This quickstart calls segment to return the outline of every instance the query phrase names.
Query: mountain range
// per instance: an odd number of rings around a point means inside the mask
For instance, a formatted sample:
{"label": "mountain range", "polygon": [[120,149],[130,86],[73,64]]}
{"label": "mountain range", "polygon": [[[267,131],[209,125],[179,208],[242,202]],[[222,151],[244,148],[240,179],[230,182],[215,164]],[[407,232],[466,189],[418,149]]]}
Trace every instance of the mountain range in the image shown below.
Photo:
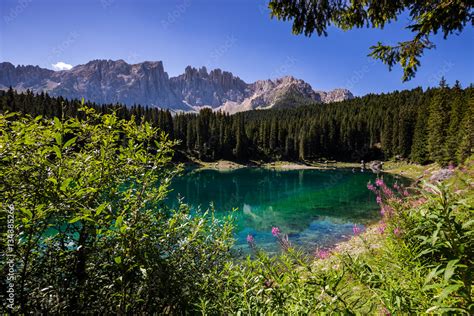
{"label": "mountain range", "polygon": [[46,92],[53,96],[62,96],[68,98],[81,98],[98,103],[122,103],[128,105],[138,104],[178,111],[197,111],[205,106],[231,113],[249,110],[296,106],[298,104],[336,102],[353,98],[352,93],[346,89],[337,89],[330,91],[316,91],[307,83],[300,79],[288,76],[271,80],[259,80],[253,83],[247,83],[230,72],[215,69],[208,72],[207,67],[195,68],[190,66],[186,67],[184,73],[175,77],[169,77],[165,70],[161,61],[129,64],[122,60],[94,60],[85,64],[76,66],[69,70],[55,71],[30,65],[15,66],[8,62],[0,62],[0,90],[12,87],[18,91],[30,90],[37,93]]}

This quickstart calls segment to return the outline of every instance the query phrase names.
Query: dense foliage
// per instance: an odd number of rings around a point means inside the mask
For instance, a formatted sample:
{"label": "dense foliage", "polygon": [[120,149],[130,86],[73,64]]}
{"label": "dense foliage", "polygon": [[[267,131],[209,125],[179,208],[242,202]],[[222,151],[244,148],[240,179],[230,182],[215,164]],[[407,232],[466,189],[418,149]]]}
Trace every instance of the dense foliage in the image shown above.
{"label": "dense foliage", "polygon": [[[242,161],[255,160],[295,160],[306,161],[332,159],[347,161],[357,161],[377,158],[390,159],[398,156],[418,163],[437,162],[443,165],[462,162],[470,155],[474,144],[474,91],[472,87],[462,89],[458,83],[451,89],[441,82],[441,87],[424,91],[420,88],[413,90],[366,96],[338,103],[305,105],[297,108],[246,112],[230,115],[205,109],[198,114],[172,114],[168,111],[138,106],[127,108],[116,105],[91,105],[104,114],[118,108],[117,115],[128,120],[133,114],[138,122],[141,118],[164,131],[180,143],[176,148],[178,158],[193,157],[203,160],[225,159]],[[11,90],[0,94],[0,105],[3,110],[20,111],[34,115],[75,117],[81,114],[77,111],[80,101],[51,98],[45,94],[35,96],[31,93],[18,94]],[[288,96],[288,103],[294,103],[294,99]],[[279,100],[283,105],[286,100]]]}
{"label": "dense foliage", "polygon": [[403,69],[403,81],[409,80],[414,77],[420,62],[420,58],[426,49],[431,49],[436,46],[429,40],[432,35],[441,32],[445,39],[452,34],[458,34],[467,26],[474,25],[473,2],[460,0],[452,1],[445,0],[435,1],[402,0],[380,1],[369,0],[347,1],[330,1],[326,0],[318,1],[296,0],[269,0],[269,6],[272,15],[282,20],[290,20],[293,24],[293,33],[298,34],[304,33],[307,37],[316,32],[320,36],[327,36],[327,30],[329,26],[333,25],[344,30],[367,27],[383,29],[385,25],[397,20],[401,15],[407,15],[403,19],[409,24],[405,27],[413,33],[413,39],[399,42],[392,46],[380,42],[371,47],[371,56],[382,61],[391,68],[398,63]]}
{"label": "dense foliage", "polygon": [[178,312],[189,310],[200,293],[199,285],[205,282],[211,270],[222,265],[228,259],[232,236],[230,224],[217,221],[211,216],[190,215],[189,209],[184,205],[175,210],[166,209],[162,204],[170,180],[177,170],[170,162],[174,143],[148,123],[136,124],[134,120],[121,120],[114,114],[99,115],[89,108],[80,112],[83,118],[51,119],[10,114],[0,116],[0,175],[2,242],[9,240],[0,260],[2,312],[19,312],[23,314],[116,314],[131,314],[147,312]]}
{"label": "dense foliage", "polygon": [[130,120],[119,119],[115,113],[101,115],[85,107],[69,117],[48,119],[17,114],[1,114],[0,119],[0,172],[1,210],[2,239],[6,241],[5,255],[0,259],[2,310],[8,312],[58,314],[125,314],[160,313],[179,314],[199,312],[210,314],[297,314],[320,313],[368,314],[473,313],[474,225],[473,158],[461,169],[444,171],[451,177],[444,183],[426,184],[408,189],[395,184],[391,188],[380,178],[373,184],[367,184],[381,208],[382,220],[378,226],[362,234],[359,227],[354,226],[354,235],[349,248],[334,251],[320,248],[313,257],[300,253],[288,242],[287,236],[274,226],[272,232],[284,253],[271,257],[259,250],[258,241],[250,235],[247,240],[255,255],[244,262],[231,257],[232,226],[230,221],[219,222],[210,214],[191,214],[185,204],[173,211],[162,204],[170,180],[177,170],[170,165],[174,142],[146,122],[137,123],[133,115]]}

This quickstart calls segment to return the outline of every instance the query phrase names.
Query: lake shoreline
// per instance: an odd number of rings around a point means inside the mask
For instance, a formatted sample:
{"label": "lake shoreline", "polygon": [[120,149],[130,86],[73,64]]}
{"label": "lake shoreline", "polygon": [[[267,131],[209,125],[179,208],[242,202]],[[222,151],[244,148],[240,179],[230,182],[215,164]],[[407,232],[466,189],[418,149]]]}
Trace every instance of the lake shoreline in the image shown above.
{"label": "lake shoreline", "polygon": [[[370,249],[376,249],[381,247],[381,243],[384,237],[380,234],[379,227],[382,221],[381,220],[365,226],[364,230],[361,234],[339,242],[328,250],[333,254],[348,254],[353,256],[357,256],[368,251],[367,245],[370,245]],[[435,163],[427,165],[410,164],[402,162],[392,162],[384,162],[384,166],[388,169],[382,171],[383,172],[408,178],[416,182],[424,180],[428,180],[431,175],[441,169],[441,167]],[[321,264],[322,260],[315,260],[315,264]]]}
{"label": "lake shoreline", "polygon": [[[236,170],[243,168],[261,168],[280,171],[301,170],[333,170],[339,168],[352,168],[357,171],[361,168],[360,163],[342,162],[335,161],[321,162],[306,162],[306,163],[286,161],[266,162],[253,161],[244,164],[226,160],[221,160],[210,162],[206,162],[198,160],[194,160],[185,164],[185,165],[194,167],[198,170],[214,170],[223,172]],[[421,180],[426,172],[430,172],[431,173],[440,169],[440,167],[436,164],[424,165],[426,166],[404,162],[384,161],[383,166],[382,173],[387,173],[408,178],[411,180]]]}

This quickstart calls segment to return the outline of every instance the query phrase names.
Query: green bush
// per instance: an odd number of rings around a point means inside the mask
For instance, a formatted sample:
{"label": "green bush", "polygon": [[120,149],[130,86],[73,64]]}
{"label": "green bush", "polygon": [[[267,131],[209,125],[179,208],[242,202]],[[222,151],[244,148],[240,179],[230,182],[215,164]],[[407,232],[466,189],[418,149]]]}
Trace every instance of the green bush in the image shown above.
{"label": "green bush", "polygon": [[[166,209],[163,205],[170,181],[179,170],[171,164],[174,143],[147,123],[137,123],[134,118],[128,121],[119,119],[115,114],[100,115],[90,109],[84,108],[86,119],[73,118],[48,120],[13,114],[0,115],[0,159],[2,224],[6,224],[9,211],[14,214],[14,228],[10,231],[2,229],[2,239],[7,240],[9,232],[13,232],[13,243],[1,260],[2,281],[2,308],[6,312],[37,313],[106,313],[179,312],[189,310],[199,298],[199,287],[207,278],[210,271],[218,270],[229,258],[229,248],[232,243],[232,228],[230,222],[219,222],[210,214],[190,214],[189,208],[183,204],[176,210]],[[9,258],[13,258],[15,301],[9,306],[8,280]]]}

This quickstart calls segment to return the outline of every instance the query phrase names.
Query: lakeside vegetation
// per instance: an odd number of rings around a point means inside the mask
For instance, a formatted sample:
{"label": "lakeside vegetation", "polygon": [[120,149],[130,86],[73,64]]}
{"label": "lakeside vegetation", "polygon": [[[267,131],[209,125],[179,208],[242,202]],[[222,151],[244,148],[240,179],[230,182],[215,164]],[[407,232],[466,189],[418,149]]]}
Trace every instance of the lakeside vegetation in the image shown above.
{"label": "lakeside vegetation", "polygon": [[[383,313],[434,313],[451,312],[469,314],[473,313],[472,290],[474,235],[473,206],[473,180],[474,167],[472,158],[449,172],[449,178],[442,183],[423,183],[406,191],[398,187],[388,187],[381,178],[368,186],[381,208],[383,222],[364,233],[355,225],[353,240],[337,250],[319,249],[310,257],[291,247],[285,234],[276,227],[271,231],[284,253],[269,258],[249,235],[248,242],[255,256],[242,262],[232,257],[232,219],[218,221],[211,212],[192,216],[186,204],[172,210],[162,205],[168,186],[177,169],[171,162],[175,142],[147,122],[121,119],[115,114],[100,114],[84,107],[75,117],[46,118],[4,113],[0,117],[0,141],[2,209],[14,213],[14,225],[2,234],[12,234],[13,244],[7,250],[13,256],[15,273],[13,310],[22,313],[143,313],[153,312],[178,314],[188,312],[217,313]],[[2,298],[7,303],[9,263],[2,258]],[[2,223],[7,223],[7,211],[2,213]]]}
{"label": "lakeside vegetation", "polygon": [[[420,88],[383,94],[373,94],[333,104],[312,104],[289,109],[283,109],[251,111],[230,115],[205,109],[196,114],[180,113],[173,116],[171,112],[137,105],[130,108],[112,104],[106,105],[87,104],[102,113],[109,113],[114,110],[120,118],[129,119],[133,116],[137,123],[143,120],[167,133],[171,139],[181,141],[175,148],[175,160],[182,161],[198,159],[207,163],[223,159],[243,163],[254,161],[266,162],[283,160],[304,162],[334,160],[350,162],[378,159],[388,160],[395,157],[422,164],[434,162],[444,165],[462,163],[471,153],[474,140],[474,99],[472,86],[464,89],[458,83],[450,89],[442,79],[439,88],[431,88],[424,91]],[[0,108],[4,111],[19,111],[36,116],[52,117],[57,116],[74,117],[79,115],[80,101],[61,98],[52,98],[45,94],[35,95],[31,93],[19,94],[11,90],[0,93]],[[283,103],[299,101],[292,100],[279,100]]]}

